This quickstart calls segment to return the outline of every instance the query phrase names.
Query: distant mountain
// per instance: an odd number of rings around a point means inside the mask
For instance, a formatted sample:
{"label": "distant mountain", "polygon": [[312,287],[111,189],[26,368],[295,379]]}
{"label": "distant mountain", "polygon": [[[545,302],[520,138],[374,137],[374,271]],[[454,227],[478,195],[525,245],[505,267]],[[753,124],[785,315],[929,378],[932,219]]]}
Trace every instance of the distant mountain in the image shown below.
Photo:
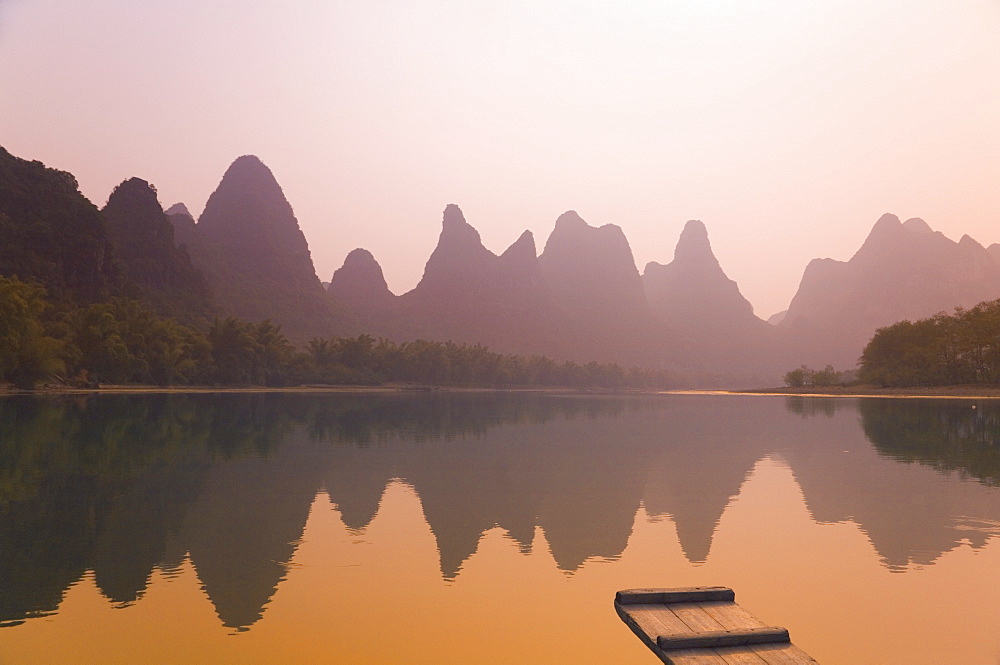
{"label": "distant mountain", "polygon": [[932,230],[923,220],[915,218],[902,223],[895,215],[887,214],[880,218],[857,253],[847,262],[816,258],[807,266],[798,290],[779,326],[800,347],[802,360],[852,367],[875,329],[905,319],[922,318],[960,306],[969,307],[979,302],[1000,297],[1000,266],[990,251],[966,235],[957,243]]}
{"label": "distant mountain", "polygon": [[196,266],[204,272],[218,304],[224,312],[252,322],[269,318],[283,327],[283,332],[293,341],[301,343],[313,337],[329,337],[337,332],[338,323],[329,300],[316,275],[307,243],[290,206],[271,171],[256,156],[246,155],[234,161],[209,199],[193,233],[183,212],[172,208],[178,240],[186,245]]}
{"label": "distant mountain", "polygon": [[[734,282],[727,278],[712,253],[704,225],[695,221],[686,225],[671,265],[649,264],[646,275],[640,278],[630,247],[621,229],[613,224],[591,227],[573,210],[560,216],[541,256],[537,256],[533,236],[527,230],[499,257],[484,246],[477,230],[466,221],[459,207],[451,204],[444,211],[441,234],[417,287],[397,298],[388,289],[380,266],[367,250],[353,250],[332,278],[328,293],[353,313],[358,331],[403,340],[421,338],[485,344],[498,351],[543,354],[562,359],[610,361],[654,367],[681,366],[686,372],[732,373],[734,360],[758,372],[769,357],[772,328],[756,317]],[[745,378],[744,366],[735,369]]]}
{"label": "distant mountain", "polygon": [[346,333],[351,335],[364,334],[386,337],[400,341],[413,338],[409,333],[415,332],[402,322],[399,310],[399,298],[389,290],[381,267],[368,250],[357,248],[348,254],[343,265],[334,272],[326,289],[333,307],[341,309],[348,320]]}
{"label": "distant mountain", "polygon": [[650,307],[655,315],[675,326],[729,336],[740,335],[763,328],[764,322],[754,315],[752,306],[741,293],[736,283],[727,277],[712,251],[705,225],[697,220],[691,220],[685,225],[675,250],[674,260],[666,266],[652,261],[646,265],[642,280]]}
{"label": "distant mountain", "polygon": [[174,240],[178,248],[182,246],[187,247],[192,241],[196,242],[195,238],[196,234],[196,221],[194,217],[183,203],[176,203],[164,211],[174,228]]}
{"label": "distant mountain", "polygon": [[193,267],[186,249],[176,247],[174,241],[174,228],[161,207],[154,189],[144,180],[132,178],[116,186],[102,212],[107,223],[107,229],[123,271],[135,293],[131,294],[148,302],[159,314],[172,317],[186,323],[206,323],[214,311],[208,289],[203,276]]}
{"label": "distant mountain", "polygon": [[114,261],[113,251],[104,220],[97,208],[80,193],[76,179],[69,173],[49,168],[40,162],[22,160],[0,147],[0,276],[15,275],[22,279],[35,279],[44,285],[52,299],[85,303],[100,301],[121,292],[121,277]]}
{"label": "distant mountain", "polygon": [[342,267],[335,271],[329,283],[328,293],[344,304],[358,311],[384,312],[392,308],[397,298],[389,289],[381,267],[368,250],[358,248],[348,254]]}
{"label": "distant mountain", "polygon": [[546,319],[545,296],[538,279],[539,268],[532,235],[526,231],[500,257],[483,246],[478,231],[467,222],[458,206],[451,204],[445,208],[438,243],[427,262],[422,278],[415,288],[398,299],[398,321],[417,328],[427,338],[485,344],[500,351],[527,351],[540,348],[539,339],[551,337]]}
{"label": "distant mountain", "polygon": [[575,211],[568,211],[559,217],[539,259],[540,273],[560,313],[574,322],[582,322],[599,327],[617,328],[625,321],[634,323],[647,317],[648,309],[642,283],[629,244],[620,227],[613,224],[594,227],[585,222]]}

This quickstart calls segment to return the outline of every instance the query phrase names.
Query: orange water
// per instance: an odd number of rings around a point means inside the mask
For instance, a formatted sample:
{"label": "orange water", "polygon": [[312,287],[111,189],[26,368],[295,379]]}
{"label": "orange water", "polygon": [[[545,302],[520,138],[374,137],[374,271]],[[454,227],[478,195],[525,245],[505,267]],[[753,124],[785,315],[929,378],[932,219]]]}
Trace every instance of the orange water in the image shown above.
{"label": "orange water", "polygon": [[[676,472],[667,458],[649,457],[640,500],[623,550],[590,555],[578,564],[566,565],[571,539],[572,503],[593,499],[586,475],[576,471],[580,486],[540,499],[533,540],[520,546],[501,525],[486,528],[454,574],[442,573],[441,537],[430,527],[417,485],[397,477],[386,486],[374,518],[362,528],[347,528],[329,481],[315,493],[302,534],[264,606],[259,619],[238,630],[225,626],[199,576],[197,556],[186,556],[177,570],[154,569],[141,598],[118,607],[102,594],[91,572],[69,587],[56,613],[0,629],[0,661],[3,665],[79,663],[657,663],[617,617],[611,605],[615,590],[628,587],[722,585],[735,588],[738,602],[769,624],[787,626],[795,643],[823,664],[1000,664],[1000,524],[996,521],[1000,491],[968,477],[877,456],[856,427],[857,414],[850,409],[827,420],[789,420],[791,426],[834,427],[841,446],[827,447],[818,461],[794,442],[758,457],[707,532],[707,554],[696,533],[679,540],[677,521],[688,508],[668,500],[664,477]],[[466,440],[464,445],[486,447],[492,435],[528,437],[603,429],[592,420],[504,427]],[[609,423],[611,432],[630,429],[620,419]],[[301,450],[317,444],[286,443],[286,450]],[[460,503],[475,492],[469,488],[453,496]],[[837,518],[818,521],[814,513],[826,511]],[[823,482],[838,486],[842,494],[828,492]],[[281,465],[280,454],[262,464]],[[611,529],[595,516],[595,528]]]}

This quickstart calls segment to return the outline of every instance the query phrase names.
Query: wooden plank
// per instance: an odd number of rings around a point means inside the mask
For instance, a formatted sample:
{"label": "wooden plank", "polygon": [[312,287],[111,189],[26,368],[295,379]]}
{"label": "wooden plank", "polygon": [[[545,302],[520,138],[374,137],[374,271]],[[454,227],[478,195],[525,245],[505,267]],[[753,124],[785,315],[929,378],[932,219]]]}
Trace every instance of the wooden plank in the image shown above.
{"label": "wooden plank", "polygon": [[715,650],[696,649],[691,650],[671,652],[669,655],[662,651],[656,652],[663,662],[669,665],[728,665],[724,657],[716,653]]}
{"label": "wooden plank", "polygon": [[657,646],[663,650],[675,650],[699,648],[712,648],[761,644],[786,644],[791,643],[786,629],[778,627],[761,627],[739,631],[716,630],[710,631],[701,631],[691,635],[660,635],[657,640]]}
{"label": "wooden plank", "polygon": [[726,601],[732,602],[736,599],[733,590],[725,587],[683,587],[671,589],[633,589],[618,591],[616,595],[616,602],[622,605],[658,603],[663,604],[683,602]]}
{"label": "wooden plank", "polygon": [[688,634],[696,632],[682,621],[664,605],[633,605],[620,608],[629,615],[635,623],[654,639],[659,635],[680,634]]}
{"label": "wooden plank", "polygon": [[713,650],[729,665],[766,665],[765,661],[759,656],[751,650],[745,647],[724,647]]}
{"label": "wooden plank", "polygon": [[655,653],[665,663],[672,663],[656,645],[657,636],[665,634],[692,633],[692,631],[663,605],[630,605],[623,606],[615,601],[614,606],[618,614],[623,621],[641,641]]}
{"label": "wooden plank", "polygon": [[673,613],[686,625],[696,632],[715,631],[725,630],[724,626],[696,603],[677,603],[664,607]]}
{"label": "wooden plank", "polygon": [[762,627],[766,625],[756,617],[740,606],[734,603],[716,602],[703,602],[697,604],[717,621],[725,630],[742,630]]}
{"label": "wooden plank", "polygon": [[636,589],[623,591],[616,595],[615,609],[627,626],[667,665],[816,665],[816,661],[790,643],[787,629],[768,626],[744,609],[735,604],[733,591],[724,587],[690,587],[678,589]]}
{"label": "wooden plank", "polygon": [[752,651],[759,656],[769,665],[815,665],[818,663],[807,654],[796,646],[790,644],[785,646],[773,645],[761,645],[751,647]]}

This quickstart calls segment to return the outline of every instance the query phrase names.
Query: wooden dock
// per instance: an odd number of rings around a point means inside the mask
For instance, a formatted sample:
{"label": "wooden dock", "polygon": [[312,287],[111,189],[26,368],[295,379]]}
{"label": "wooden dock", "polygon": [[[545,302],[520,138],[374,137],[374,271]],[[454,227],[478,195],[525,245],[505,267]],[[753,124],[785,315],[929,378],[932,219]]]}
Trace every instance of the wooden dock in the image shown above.
{"label": "wooden dock", "polygon": [[668,589],[636,589],[619,591],[615,598],[615,608],[624,623],[667,665],[804,665],[818,662],[791,643],[787,629],[767,625],[736,604],[734,590],[723,587],[692,587]]}

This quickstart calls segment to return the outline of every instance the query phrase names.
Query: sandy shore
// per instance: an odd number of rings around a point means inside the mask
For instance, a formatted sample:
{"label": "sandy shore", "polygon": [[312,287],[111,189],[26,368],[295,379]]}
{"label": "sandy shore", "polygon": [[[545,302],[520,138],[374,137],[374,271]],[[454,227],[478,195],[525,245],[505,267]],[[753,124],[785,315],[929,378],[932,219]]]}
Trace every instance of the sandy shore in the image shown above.
{"label": "sandy shore", "polygon": [[842,397],[927,398],[970,399],[1000,399],[1000,385],[964,385],[925,387],[887,388],[865,385],[856,386],[837,386],[809,388],[786,388],[752,389],[733,391],[724,391],[728,394]]}

